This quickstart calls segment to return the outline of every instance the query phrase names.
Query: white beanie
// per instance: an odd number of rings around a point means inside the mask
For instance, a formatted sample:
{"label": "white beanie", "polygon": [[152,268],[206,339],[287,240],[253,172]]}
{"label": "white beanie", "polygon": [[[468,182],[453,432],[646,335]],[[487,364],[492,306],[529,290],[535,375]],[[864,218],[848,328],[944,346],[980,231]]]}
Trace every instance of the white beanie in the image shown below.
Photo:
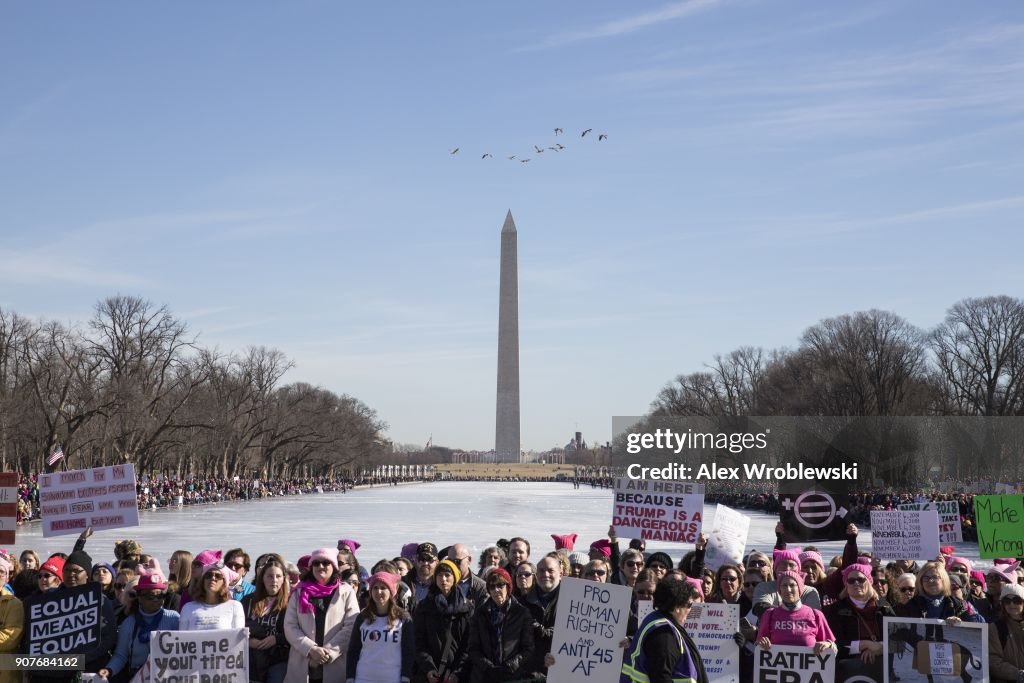
{"label": "white beanie", "polygon": [[1000,594],[1000,600],[1009,596],[1015,596],[1024,599],[1024,585],[1016,584],[1010,584],[1004,586]]}

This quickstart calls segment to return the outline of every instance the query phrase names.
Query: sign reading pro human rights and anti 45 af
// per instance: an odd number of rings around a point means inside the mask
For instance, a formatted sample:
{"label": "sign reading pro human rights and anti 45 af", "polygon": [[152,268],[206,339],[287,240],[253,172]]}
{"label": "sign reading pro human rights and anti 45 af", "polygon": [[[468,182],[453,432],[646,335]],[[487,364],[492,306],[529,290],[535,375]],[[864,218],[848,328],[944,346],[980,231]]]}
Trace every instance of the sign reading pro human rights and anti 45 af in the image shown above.
{"label": "sign reading pro human rights and anti 45 af", "polygon": [[87,469],[45,474],[39,477],[41,511],[44,537],[80,533],[91,526],[95,531],[139,525],[139,520],[135,471],[132,463]]}
{"label": "sign reading pro human rights and anti 45 af", "polygon": [[612,523],[618,537],[688,544],[695,543],[701,531],[704,501],[703,485],[692,482],[616,478],[615,482]]}

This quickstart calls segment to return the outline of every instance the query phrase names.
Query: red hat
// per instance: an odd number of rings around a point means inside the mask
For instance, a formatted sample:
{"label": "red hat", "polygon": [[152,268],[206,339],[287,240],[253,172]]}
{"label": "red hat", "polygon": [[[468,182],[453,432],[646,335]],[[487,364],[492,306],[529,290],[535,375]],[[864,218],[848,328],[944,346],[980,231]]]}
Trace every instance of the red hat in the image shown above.
{"label": "red hat", "polygon": [[504,569],[499,567],[495,567],[488,572],[486,581],[488,583],[492,583],[493,579],[492,577],[498,577],[510,587],[513,585],[512,580],[508,572]]}
{"label": "red hat", "polygon": [[601,553],[606,558],[611,558],[611,542],[607,539],[600,539],[593,542],[590,546],[590,550]]}
{"label": "red hat", "polygon": [[51,556],[40,566],[40,571],[44,570],[52,574],[62,581],[63,579],[63,570],[65,563],[65,559],[58,556]]}
{"label": "red hat", "polygon": [[555,550],[564,549],[571,552],[574,548],[574,544],[578,536],[574,533],[569,534],[564,534],[560,535],[556,534],[550,534],[555,543]]}

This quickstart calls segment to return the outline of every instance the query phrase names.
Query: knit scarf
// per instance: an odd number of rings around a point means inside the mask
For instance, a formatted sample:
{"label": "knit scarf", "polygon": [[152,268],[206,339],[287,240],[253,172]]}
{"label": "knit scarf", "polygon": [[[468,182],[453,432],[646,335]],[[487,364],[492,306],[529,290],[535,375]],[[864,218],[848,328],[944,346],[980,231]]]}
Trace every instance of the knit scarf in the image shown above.
{"label": "knit scarf", "polygon": [[448,596],[438,590],[434,593],[434,602],[437,609],[441,615],[450,617],[470,612],[470,606],[467,600],[463,596],[456,586]]}
{"label": "knit scarf", "polygon": [[140,610],[136,613],[136,624],[138,635],[138,642],[142,644],[147,644],[150,642],[151,632],[155,630],[159,624],[163,615],[163,610],[159,609],[154,613],[147,613]]}
{"label": "knit scarf", "polygon": [[299,596],[298,601],[300,613],[311,613],[315,610],[310,600],[312,598],[325,598],[331,595],[337,590],[339,585],[338,581],[329,584],[323,585],[315,581],[310,581],[302,580],[298,586]]}

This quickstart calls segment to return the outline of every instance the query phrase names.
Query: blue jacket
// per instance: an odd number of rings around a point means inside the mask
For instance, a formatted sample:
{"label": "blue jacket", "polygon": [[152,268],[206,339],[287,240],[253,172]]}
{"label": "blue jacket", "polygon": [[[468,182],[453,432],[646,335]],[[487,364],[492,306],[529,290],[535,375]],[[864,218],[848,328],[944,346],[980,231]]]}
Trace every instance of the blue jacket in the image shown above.
{"label": "blue jacket", "polygon": [[[138,636],[136,614],[132,614],[126,618],[119,628],[117,643],[113,654],[106,667],[115,675],[127,666],[129,670],[136,670],[144,664],[150,653],[150,642],[140,643]],[[174,611],[162,608],[160,619],[153,631],[160,630],[165,631],[179,629],[179,613]]]}

